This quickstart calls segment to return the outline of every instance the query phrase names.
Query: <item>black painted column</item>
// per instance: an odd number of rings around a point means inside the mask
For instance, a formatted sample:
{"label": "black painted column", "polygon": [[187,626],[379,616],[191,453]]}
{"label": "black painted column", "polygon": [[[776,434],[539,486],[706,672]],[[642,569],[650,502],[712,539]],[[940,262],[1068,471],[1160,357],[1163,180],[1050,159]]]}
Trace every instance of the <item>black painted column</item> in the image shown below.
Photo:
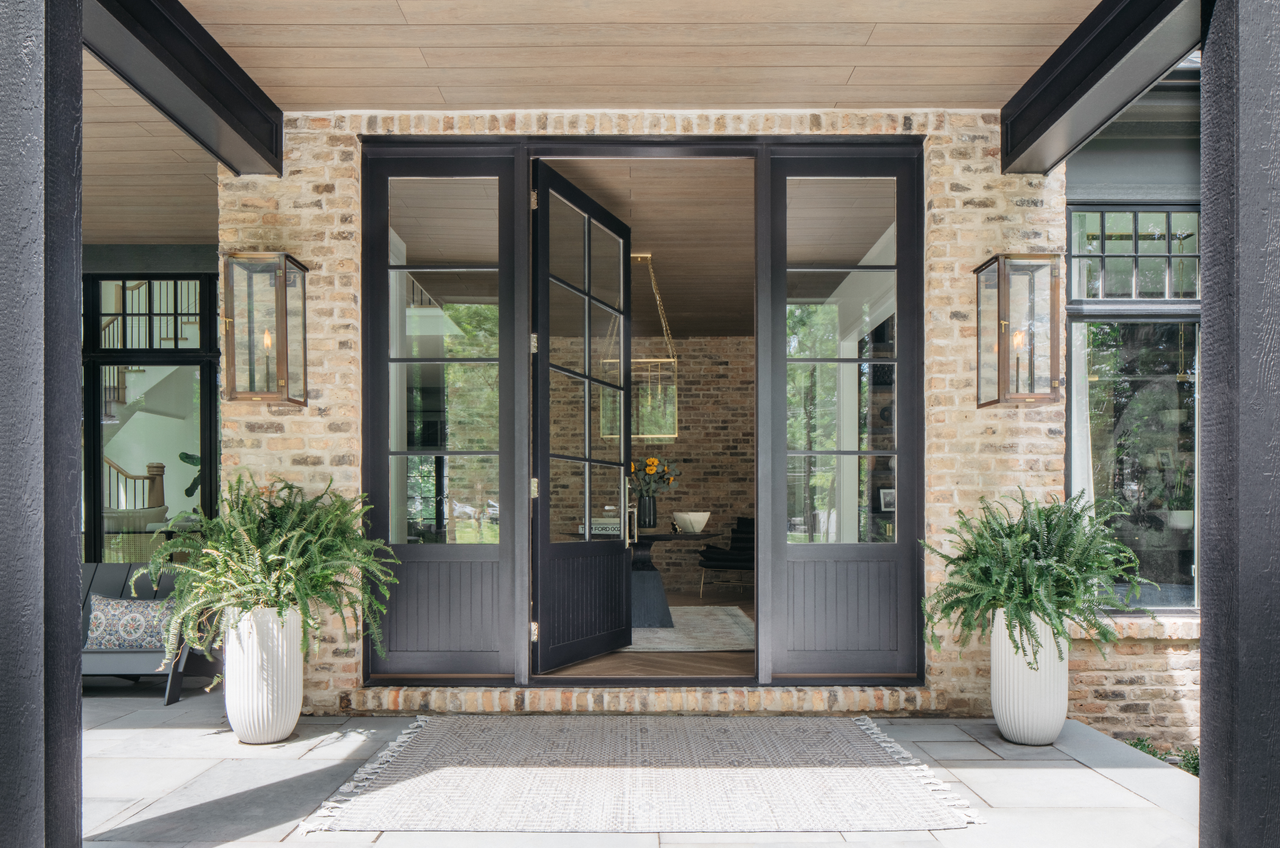
{"label": "black painted column", "polygon": [[0,833],[4,846],[69,848],[80,845],[79,506],[80,391],[79,386],[81,15],[79,0],[0,0],[0,469],[0,579],[6,610],[0,619]]}
{"label": "black painted column", "polygon": [[1280,6],[1261,0],[1204,0],[1208,14],[1202,73],[1202,259],[1203,315],[1200,367],[1200,577],[1203,624],[1202,654],[1201,845],[1216,848],[1259,848],[1280,845],[1280,650],[1280,41]]}

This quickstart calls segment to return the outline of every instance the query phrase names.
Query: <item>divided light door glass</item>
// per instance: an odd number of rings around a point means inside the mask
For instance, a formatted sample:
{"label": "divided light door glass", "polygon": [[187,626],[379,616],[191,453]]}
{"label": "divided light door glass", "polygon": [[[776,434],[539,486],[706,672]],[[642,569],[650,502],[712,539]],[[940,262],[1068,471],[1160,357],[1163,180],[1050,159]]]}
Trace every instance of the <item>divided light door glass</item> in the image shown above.
{"label": "divided light door glass", "polygon": [[540,673],[631,644],[630,567],[626,537],[627,501],[624,467],[630,456],[629,228],[541,160],[533,168],[538,203],[534,214],[534,318],[537,335],[534,375],[533,452],[539,489],[534,510],[533,620],[538,628],[533,654],[533,672]]}

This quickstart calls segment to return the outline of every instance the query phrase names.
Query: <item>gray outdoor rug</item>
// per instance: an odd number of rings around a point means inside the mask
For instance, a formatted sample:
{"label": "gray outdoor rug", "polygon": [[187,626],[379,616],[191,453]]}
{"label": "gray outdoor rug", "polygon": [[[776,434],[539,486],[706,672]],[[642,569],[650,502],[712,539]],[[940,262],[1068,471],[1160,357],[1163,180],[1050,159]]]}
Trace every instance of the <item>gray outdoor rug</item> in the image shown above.
{"label": "gray outdoor rug", "polygon": [[353,831],[659,832],[879,831],[953,829],[979,819],[922,765],[865,718],[692,716],[529,716],[449,715],[422,717],[380,756],[366,764],[319,812],[310,829]]}
{"label": "gray outdoor rug", "polygon": [[674,628],[632,628],[632,646],[620,649],[624,652],[694,652],[717,651],[751,651],[755,649],[755,633],[753,621],[737,606],[680,607],[671,607]]}

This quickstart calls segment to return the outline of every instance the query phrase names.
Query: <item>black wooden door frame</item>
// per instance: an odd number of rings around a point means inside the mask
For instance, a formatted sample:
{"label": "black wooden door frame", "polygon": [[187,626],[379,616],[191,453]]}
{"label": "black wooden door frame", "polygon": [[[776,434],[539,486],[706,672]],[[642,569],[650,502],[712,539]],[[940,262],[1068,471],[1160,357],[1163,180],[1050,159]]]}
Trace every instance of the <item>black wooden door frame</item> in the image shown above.
{"label": "black wooden door frame", "polygon": [[[776,220],[772,194],[774,160],[790,158],[905,158],[914,161],[919,180],[914,209],[909,217],[899,216],[898,226],[913,229],[921,300],[923,296],[923,136],[756,136],[713,138],[695,136],[603,137],[500,136],[499,137],[362,136],[364,209],[363,268],[366,281],[385,277],[386,182],[391,161],[470,157],[511,158],[514,162],[511,214],[499,222],[516,247],[511,265],[514,280],[531,280],[529,199],[531,190],[531,161],[540,158],[743,158],[755,162],[756,341],[756,516],[771,516],[780,506],[777,481],[785,479],[785,433],[785,404],[785,320],[780,328],[774,316],[785,313],[785,289],[774,291],[773,229],[786,223]],[[377,285],[364,289],[364,490],[370,494],[375,533],[387,520],[378,495],[385,492],[385,401],[379,430],[370,415],[387,391],[384,372],[368,367],[387,340],[379,322],[385,318],[385,304],[377,301]],[[756,608],[757,612],[757,677],[627,678],[626,685],[736,685],[773,683],[773,563],[785,563],[785,534],[767,520],[757,522]],[[516,564],[511,585],[514,643],[511,681],[516,685],[556,687],[598,682],[602,679],[530,675],[531,548],[528,534],[504,534],[503,555]],[[511,385],[501,384],[513,407],[512,422],[531,421],[530,285],[515,285],[511,313],[524,330],[511,334]],[[502,515],[512,515],[511,526],[530,527],[532,511],[526,489],[533,464],[529,440],[504,431],[503,458],[510,457],[511,485],[504,485]],[[856,685],[924,685],[924,643],[918,645],[918,675],[912,678],[857,678]],[[422,685],[422,677],[369,678],[371,646],[365,637],[365,685]],[[899,515],[901,539],[920,539],[923,534],[923,474],[915,484],[921,488],[920,507],[909,526]],[[787,677],[786,685],[854,682],[849,679]],[[455,679],[431,678],[432,683],[485,685],[489,682],[461,676]],[[914,579],[923,593],[923,551],[917,551]],[[923,420],[917,446],[923,463]]]}
{"label": "black wooden door frame", "polygon": [[[924,536],[924,355],[923,144],[872,144],[835,151],[820,147],[787,148],[771,156],[770,191],[771,250],[769,312],[758,315],[759,332],[767,327],[774,353],[767,360],[759,352],[757,368],[762,380],[767,367],[775,390],[759,393],[769,404],[761,403],[760,419],[783,424],[773,429],[769,443],[759,436],[757,448],[761,464],[770,466],[766,476],[776,496],[785,497],[785,482],[788,462],[786,377],[787,223],[785,190],[788,178],[892,178],[896,180],[897,221],[897,329],[895,414],[897,473],[896,542],[867,544],[810,544],[793,546],[815,560],[845,561],[855,549],[864,556],[892,554],[889,558],[912,564],[900,597],[899,639],[915,639],[914,671],[826,674],[793,659],[794,668],[783,672],[786,637],[780,626],[787,622],[786,611],[770,609],[769,650],[758,652],[770,661],[770,678],[792,685],[924,686],[923,618],[920,605],[924,589],[924,558],[920,541]],[[773,528],[767,549],[761,541],[759,551],[770,551],[769,587],[775,604],[782,604],[787,587],[782,584],[789,558],[786,534]]]}
{"label": "black wooden door frame", "polygon": [[[550,355],[551,328],[549,298],[540,295],[555,285],[550,268],[550,215],[552,192],[589,218],[588,228],[599,225],[612,235],[621,236],[624,256],[620,282],[622,286],[620,372],[622,393],[620,470],[630,462],[630,228],[579,187],[554,170],[549,163],[539,159],[530,163],[534,168],[533,188],[539,199],[533,247],[533,277],[532,330],[543,340],[545,353],[537,358],[533,378],[533,407],[530,422],[533,451],[532,476],[539,481],[541,492],[534,510],[531,573],[531,617],[541,630],[533,649],[532,669],[535,676],[539,667],[549,671],[630,645],[630,561],[625,534],[615,539],[594,540],[590,525],[592,518],[592,479],[595,458],[589,422],[584,425],[582,450],[592,461],[584,463],[587,539],[564,543],[552,543],[550,510],[552,453],[549,433],[550,375],[555,370]],[[568,585],[564,581],[544,580],[553,563],[579,557],[596,560],[586,573],[598,572],[600,568],[625,570],[617,586],[622,596],[613,595],[613,610],[623,609],[621,619],[614,619],[612,632],[601,630],[600,619],[594,619],[594,632],[573,642],[553,646],[552,639],[561,626],[552,609],[557,587]],[[595,308],[615,306],[597,297],[589,242],[583,254],[588,266],[585,305],[593,317],[586,317],[593,325]],[[583,354],[584,363],[590,363],[593,327],[586,327]],[[582,368],[589,386],[601,387],[593,364]],[[627,520],[625,501],[619,518]]]}

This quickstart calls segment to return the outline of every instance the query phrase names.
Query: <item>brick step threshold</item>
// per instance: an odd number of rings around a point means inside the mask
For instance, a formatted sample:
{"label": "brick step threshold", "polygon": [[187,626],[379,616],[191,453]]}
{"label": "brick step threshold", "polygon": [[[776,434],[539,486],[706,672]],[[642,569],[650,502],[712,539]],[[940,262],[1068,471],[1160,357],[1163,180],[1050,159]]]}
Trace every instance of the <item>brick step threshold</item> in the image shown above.
{"label": "brick step threshold", "polygon": [[560,714],[575,713],[612,714],[734,714],[757,715],[790,714],[830,715],[871,713],[909,715],[932,714],[946,710],[946,694],[915,688],[822,686],[778,687],[591,687],[587,688],[453,687],[368,687],[341,694],[338,711],[345,714],[452,713]]}

